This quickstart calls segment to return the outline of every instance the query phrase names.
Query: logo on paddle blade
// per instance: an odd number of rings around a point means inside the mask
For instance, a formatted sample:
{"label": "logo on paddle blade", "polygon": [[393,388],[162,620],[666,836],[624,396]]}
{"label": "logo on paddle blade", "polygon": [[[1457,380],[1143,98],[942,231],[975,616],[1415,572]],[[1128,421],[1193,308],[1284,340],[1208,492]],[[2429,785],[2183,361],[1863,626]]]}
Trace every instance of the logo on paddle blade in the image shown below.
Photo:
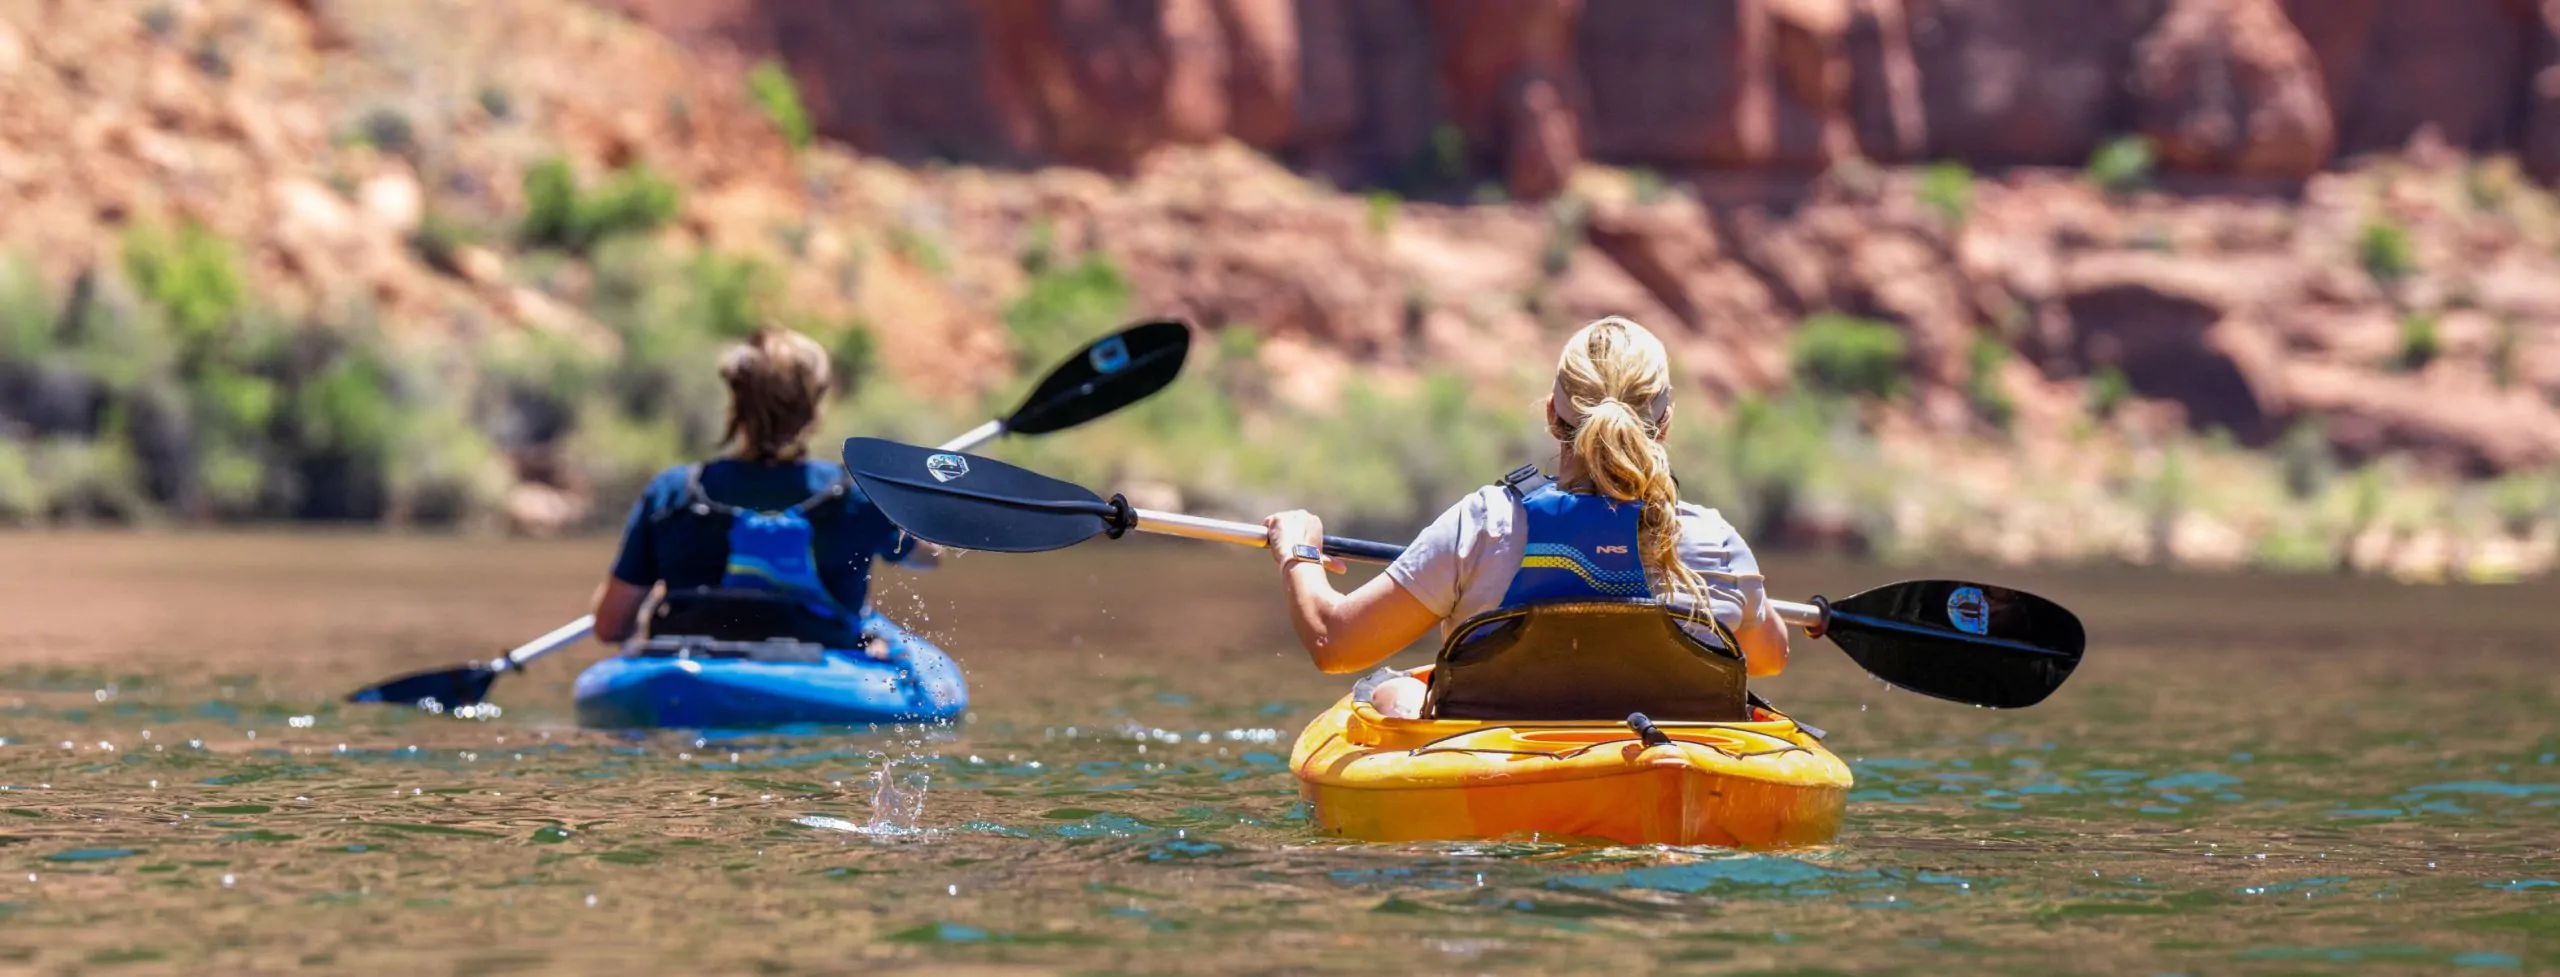
{"label": "logo on paddle blade", "polygon": [[1955,589],[1948,598],[1947,613],[1950,622],[1957,629],[1967,633],[1979,635],[1987,634],[1989,627],[1989,610],[1986,596],[1980,588],[1972,586],[1963,586]]}
{"label": "logo on paddle blade", "polygon": [[1104,374],[1114,373],[1128,365],[1130,357],[1124,340],[1114,336],[1095,346],[1090,352],[1088,357],[1090,365],[1098,372]]}
{"label": "logo on paddle blade", "polygon": [[969,468],[966,458],[959,454],[934,454],[926,459],[926,466],[930,474],[939,482],[948,482],[968,474]]}

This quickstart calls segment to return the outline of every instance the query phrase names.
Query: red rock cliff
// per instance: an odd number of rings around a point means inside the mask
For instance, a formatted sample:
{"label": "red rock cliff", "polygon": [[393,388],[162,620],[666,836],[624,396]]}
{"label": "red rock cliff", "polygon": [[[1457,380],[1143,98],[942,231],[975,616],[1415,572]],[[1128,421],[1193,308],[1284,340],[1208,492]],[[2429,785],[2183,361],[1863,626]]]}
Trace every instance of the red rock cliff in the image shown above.
{"label": "red rock cliff", "polygon": [[824,130],[870,152],[997,162],[1059,161],[1120,170],[1154,147],[1230,136],[1341,180],[1395,182],[1427,163],[1442,125],[1464,134],[1465,163],[1476,173],[1499,174],[1521,195],[1546,196],[1581,158],[1664,169],[1816,170],[1845,157],[2078,165],[2107,137],[2137,131],[2155,138],[2172,170],[2257,177],[2301,177],[2346,154],[2396,148],[2429,128],[2454,147],[2520,151],[2538,176],[2560,175],[2560,5],[2519,0],[1548,0],[876,0],[611,0],[716,58],[783,58],[800,79]]}

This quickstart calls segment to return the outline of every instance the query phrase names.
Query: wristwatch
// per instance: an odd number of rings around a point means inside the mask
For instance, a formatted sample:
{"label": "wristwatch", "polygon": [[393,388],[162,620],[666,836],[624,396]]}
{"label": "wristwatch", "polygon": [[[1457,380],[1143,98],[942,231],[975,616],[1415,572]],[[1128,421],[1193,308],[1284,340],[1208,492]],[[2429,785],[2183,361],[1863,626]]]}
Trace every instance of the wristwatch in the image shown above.
{"label": "wristwatch", "polygon": [[1300,543],[1293,545],[1282,561],[1281,567],[1285,571],[1298,562],[1309,562],[1322,566],[1324,562],[1324,555],[1319,547],[1309,544]]}

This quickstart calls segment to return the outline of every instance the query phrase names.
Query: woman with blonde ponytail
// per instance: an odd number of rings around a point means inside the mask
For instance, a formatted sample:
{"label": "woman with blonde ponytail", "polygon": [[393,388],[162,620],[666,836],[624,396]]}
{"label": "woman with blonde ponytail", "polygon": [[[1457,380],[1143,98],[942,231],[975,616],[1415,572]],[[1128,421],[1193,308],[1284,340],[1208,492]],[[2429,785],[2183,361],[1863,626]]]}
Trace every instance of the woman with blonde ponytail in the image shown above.
{"label": "woman with blonde ponytail", "polygon": [[[1566,341],[1544,411],[1547,429],[1560,446],[1554,479],[1548,484],[1530,467],[1449,507],[1385,572],[1348,595],[1337,592],[1323,571],[1341,569],[1315,553],[1324,531],[1319,519],[1303,511],[1280,512],[1265,520],[1299,637],[1320,669],[1349,673],[1377,664],[1433,629],[1493,610],[1546,601],[1652,600],[1709,611],[1715,642],[1730,637],[1752,676],[1774,675],[1784,669],[1789,651],[1784,626],[1768,609],[1754,556],[1734,528],[1713,510],[1679,502],[1664,441],[1672,422],[1672,382],[1667,355],[1659,339],[1634,321],[1612,316],[1590,323]],[[1426,688],[1420,679],[1398,676],[1373,685],[1369,701],[1389,716],[1418,716]]]}

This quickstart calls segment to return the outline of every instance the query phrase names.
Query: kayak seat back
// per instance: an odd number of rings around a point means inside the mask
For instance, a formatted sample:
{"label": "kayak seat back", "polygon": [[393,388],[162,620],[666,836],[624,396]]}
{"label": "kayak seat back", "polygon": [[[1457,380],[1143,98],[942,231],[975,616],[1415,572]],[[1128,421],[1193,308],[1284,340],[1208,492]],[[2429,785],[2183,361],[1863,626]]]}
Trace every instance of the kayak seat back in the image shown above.
{"label": "kayak seat back", "polygon": [[1745,664],[1735,653],[1695,638],[1670,611],[1651,601],[1572,601],[1529,604],[1486,612],[1453,627],[1432,672],[1423,713],[1425,718],[1503,721],[1621,721],[1639,711],[1658,721],[1727,722],[1748,720]]}
{"label": "kayak seat back", "polygon": [[817,615],[792,596],[764,591],[729,588],[690,588],[668,591],[652,609],[648,623],[648,636],[704,638],[727,642],[754,642],[786,638],[837,648],[858,647],[862,637],[853,626]]}

